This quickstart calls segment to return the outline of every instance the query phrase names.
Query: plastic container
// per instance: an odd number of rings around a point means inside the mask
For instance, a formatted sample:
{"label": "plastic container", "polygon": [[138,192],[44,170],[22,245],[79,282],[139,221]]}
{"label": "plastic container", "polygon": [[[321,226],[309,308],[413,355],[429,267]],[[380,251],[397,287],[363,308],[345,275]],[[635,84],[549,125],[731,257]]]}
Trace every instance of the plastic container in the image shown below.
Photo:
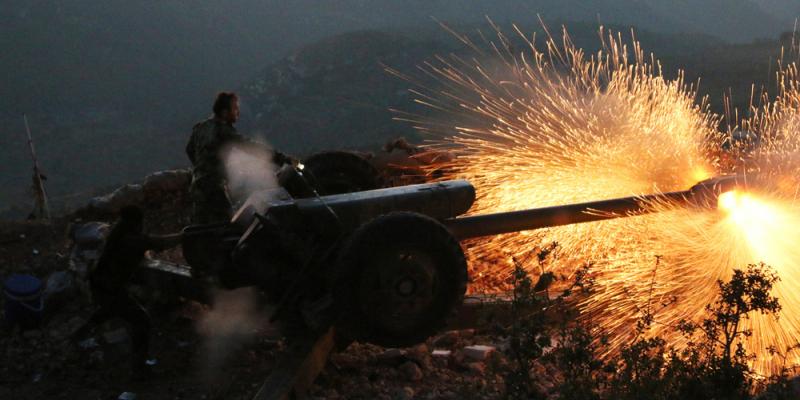
{"label": "plastic container", "polygon": [[41,322],[43,311],[43,285],[40,279],[30,275],[22,274],[12,274],[4,281],[3,288],[3,293],[5,300],[4,310],[6,322],[11,326],[19,325],[23,329],[30,329],[37,328]]}

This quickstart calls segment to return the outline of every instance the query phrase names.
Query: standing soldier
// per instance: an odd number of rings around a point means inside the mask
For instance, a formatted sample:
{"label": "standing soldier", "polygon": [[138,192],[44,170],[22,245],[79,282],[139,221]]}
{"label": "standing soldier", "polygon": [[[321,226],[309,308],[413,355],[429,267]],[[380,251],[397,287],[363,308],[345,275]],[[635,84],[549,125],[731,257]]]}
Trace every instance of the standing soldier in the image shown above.
{"label": "standing soldier", "polygon": [[[228,222],[231,216],[231,203],[226,190],[226,178],[224,165],[221,152],[233,144],[246,144],[251,145],[256,144],[238,134],[234,126],[239,116],[239,106],[237,94],[230,92],[221,92],[217,96],[213,106],[213,116],[195,125],[186,148],[187,154],[193,165],[193,176],[190,188],[190,195],[194,204],[193,217],[193,223],[201,223]],[[292,162],[290,158],[278,152],[273,152],[273,162],[279,165]],[[242,146],[244,150],[248,146]]]}

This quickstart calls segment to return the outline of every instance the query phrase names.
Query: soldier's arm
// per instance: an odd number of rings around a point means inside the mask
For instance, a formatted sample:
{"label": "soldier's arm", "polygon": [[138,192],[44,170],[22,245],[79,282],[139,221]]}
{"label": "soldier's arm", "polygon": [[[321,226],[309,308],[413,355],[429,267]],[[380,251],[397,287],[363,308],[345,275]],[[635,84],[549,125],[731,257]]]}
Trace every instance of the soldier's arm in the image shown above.
{"label": "soldier's arm", "polygon": [[276,150],[273,150],[273,157],[272,159],[273,163],[280,167],[285,164],[289,164],[294,165],[297,161],[292,157],[287,155]]}
{"label": "soldier's arm", "polygon": [[161,235],[145,235],[145,246],[147,249],[159,251],[174,247],[182,243],[182,233],[175,233],[177,234]]}

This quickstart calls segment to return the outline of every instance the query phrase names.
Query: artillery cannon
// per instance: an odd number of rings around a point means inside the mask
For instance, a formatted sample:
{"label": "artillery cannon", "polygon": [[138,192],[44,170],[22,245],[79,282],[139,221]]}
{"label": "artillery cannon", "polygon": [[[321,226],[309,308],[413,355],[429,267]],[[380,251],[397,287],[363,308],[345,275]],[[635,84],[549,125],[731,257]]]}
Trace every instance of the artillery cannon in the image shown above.
{"label": "artillery cannon", "polygon": [[338,333],[347,338],[392,347],[408,346],[423,341],[440,329],[453,310],[462,300],[467,285],[467,264],[459,241],[471,238],[635,215],[653,211],[647,205],[654,200],[689,207],[715,207],[718,194],[734,189],[741,182],[738,176],[725,176],[701,182],[688,190],[560,206],[463,217],[475,201],[475,189],[468,181],[458,180],[324,196],[294,199],[282,188],[253,193],[228,224],[186,227],[184,234],[184,256],[193,268],[214,272],[226,288],[257,284],[277,307],[273,318],[319,331],[335,325]]}

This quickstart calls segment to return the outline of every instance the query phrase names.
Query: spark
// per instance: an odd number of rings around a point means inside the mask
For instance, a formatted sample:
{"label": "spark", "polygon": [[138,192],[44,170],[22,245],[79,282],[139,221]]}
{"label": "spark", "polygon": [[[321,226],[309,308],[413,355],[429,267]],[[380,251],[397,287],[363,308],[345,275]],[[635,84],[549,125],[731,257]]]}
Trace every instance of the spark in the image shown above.
{"label": "spark", "polygon": [[[582,313],[612,339],[607,352],[612,353],[635,335],[635,324],[645,303],[659,304],[654,332],[679,346],[684,338],[673,329],[681,319],[697,320],[716,296],[716,281],[729,279],[733,269],[763,261],[776,269],[782,279],[774,289],[784,308],[780,319],[755,314],[748,320],[754,335],[745,339],[748,350],[760,356],[754,366],[762,372],[775,368],[779,360],[767,354],[768,345],[783,350],[800,340],[800,244],[800,210],[796,203],[800,182],[800,92],[795,68],[783,68],[781,96],[754,112],[742,127],[757,132],[762,141],[755,152],[739,143],[734,147],[736,166],[721,162],[721,147],[731,135],[717,131],[721,118],[708,110],[707,98],[698,99],[694,86],[685,83],[681,72],[674,80],[665,78],[655,57],[646,55],[634,38],[600,30],[601,49],[590,55],[573,44],[565,29],[559,40],[548,34],[540,48],[516,26],[517,38],[510,38],[494,25],[496,39],[487,42],[484,51],[466,35],[456,36],[477,53],[471,60],[460,56],[440,57],[421,68],[434,82],[421,84],[413,92],[436,112],[426,116],[403,115],[431,137],[430,149],[458,154],[444,169],[443,179],[467,179],[476,186],[478,197],[470,214],[483,214],[687,189],[697,182],[724,173],[737,172],[749,177],[746,189],[721,195],[718,206],[683,208],[667,203],[648,204],[656,213],[612,220],[517,233],[465,242],[473,280],[471,291],[490,291],[507,287],[513,259],[531,261],[532,249],[557,241],[562,246],[558,259],[547,271],[568,277],[581,264],[591,260],[595,269],[597,289],[579,304]],[[791,362],[800,362],[800,353],[788,354]]]}

